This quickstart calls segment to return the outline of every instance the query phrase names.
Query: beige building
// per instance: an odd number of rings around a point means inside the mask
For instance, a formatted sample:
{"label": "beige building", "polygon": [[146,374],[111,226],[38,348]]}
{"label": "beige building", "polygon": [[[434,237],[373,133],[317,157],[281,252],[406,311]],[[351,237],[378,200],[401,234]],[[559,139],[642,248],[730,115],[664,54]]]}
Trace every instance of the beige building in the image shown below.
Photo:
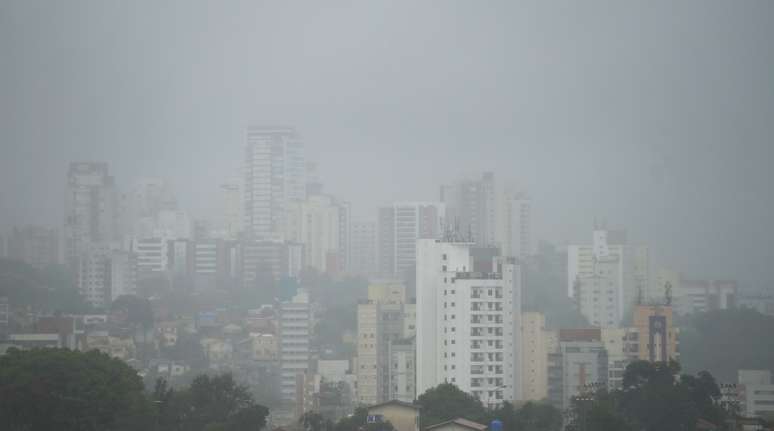
{"label": "beige building", "polygon": [[536,312],[522,312],[522,383],[523,387],[522,391],[524,400],[541,400],[547,398],[547,355],[545,331],[545,317],[542,313]]}
{"label": "beige building", "polygon": [[[390,398],[390,344],[414,335],[416,310],[415,304],[405,304],[405,287],[392,283],[369,285],[369,299],[358,305],[357,367],[355,373],[357,377],[357,400],[359,404],[370,405],[385,401]],[[408,399],[404,393],[400,398]],[[403,360],[408,356],[402,355]]]}
{"label": "beige building", "polygon": [[673,311],[671,306],[649,305],[637,305],[634,310],[633,324],[637,332],[637,359],[654,362],[660,362],[678,358],[678,329],[673,326]]}
{"label": "beige building", "polygon": [[278,338],[274,334],[258,333],[250,333],[250,337],[252,344],[253,360],[277,360],[279,356],[279,347]]}
{"label": "beige building", "polygon": [[396,431],[419,431],[420,427],[420,407],[412,404],[395,400],[391,400],[383,403],[368,407],[368,421],[373,422],[380,422],[389,421],[393,426]]}

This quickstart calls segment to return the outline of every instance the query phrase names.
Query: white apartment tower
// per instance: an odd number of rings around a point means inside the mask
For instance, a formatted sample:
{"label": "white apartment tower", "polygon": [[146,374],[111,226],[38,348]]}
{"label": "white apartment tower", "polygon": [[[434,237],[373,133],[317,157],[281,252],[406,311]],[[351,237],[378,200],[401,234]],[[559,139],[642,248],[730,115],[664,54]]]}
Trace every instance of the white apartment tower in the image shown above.
{"label": "white apartment tower", "polygon": [[281,399],[287,407],[291,407],[296,401],[299,377],[308,371],[310,366],[311,309],[307,292],[300,292],[289,301],[280,304],[279,326],[280,380],[280,391]]}
{"label": "white apartment tower", "polygon": [[[577,300],[576,293],[580,293],[599,290],[600,297],[598,301],[604,300],[607,305],[612,297],[615,302],[616,311],[613,326],[617,326],[622,315],[640,299],[646,302],[649,298],[643,297],[648,294],[649,264],[648,248],[644,245],[631,245],[627,243],[625,231],[618,230],[594,229],[592,243],[587,245],[568,245],[567,290],[568,296]],[[599,310],[599,326],[610,326],[607,310]],[[601,289],[604,284],[605,290]]]}
{"label": "white apartment tower", "polygon": [[521,366],[521,269],[513,259],[496,256],[488,249],[476,249],[473,244],[453,241],[420,239],[417,243],[417,394],[443,383],[448,382],[477,397],[486,406],[493,407],[503,402],[522,399]]}
{"label": "white apartment tower", "polygon": [[284,238],[287,213],[290,203],[294,201],[304,201],[306,197],[306,170],[304,146],[294,129],[286,127],[253,127],[248,127],[244,171],[244,227],[248,234],[255,238],[264,239]]}

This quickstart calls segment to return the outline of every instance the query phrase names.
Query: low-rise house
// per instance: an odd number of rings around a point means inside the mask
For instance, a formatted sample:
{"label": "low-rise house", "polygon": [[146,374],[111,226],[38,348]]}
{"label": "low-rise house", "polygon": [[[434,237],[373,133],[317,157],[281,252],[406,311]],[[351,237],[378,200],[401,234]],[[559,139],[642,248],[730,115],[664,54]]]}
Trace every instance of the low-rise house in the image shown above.
{"label": "low-rise house", "polygon": [[392,424],[396,431],[419,431],[420,427],[420,414],[421,410],[418,405],[396,400],[393,400],[368,407],[368,419],[373,422],[388,421]]}

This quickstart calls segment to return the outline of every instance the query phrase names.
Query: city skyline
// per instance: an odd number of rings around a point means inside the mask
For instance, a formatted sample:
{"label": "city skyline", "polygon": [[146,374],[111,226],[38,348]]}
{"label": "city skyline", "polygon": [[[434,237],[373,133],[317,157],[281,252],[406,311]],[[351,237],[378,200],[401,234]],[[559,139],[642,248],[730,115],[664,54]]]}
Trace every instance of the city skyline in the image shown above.
{"label": "city skyline", "polygon": [[[171,5],[128,8],[115,5],[49,4],[52,14],[37,14],[38,6],[12,1],[3,10],[0,45],[8,60],[0,75],[0,146],[0,206],[2,230],[24,223],[57,225],[62,213],[59,181],[66,169],[64,161],[106,161],[122,186],[137,176],[168,178],[184,207],[197,216],[212,216],[221,181],[238,174],[244,149],[244,129],[251,124],[293,124],[306,143],[308,158],[317,162],[328,191],[353,204],[353,216],[373,215],[376,207],[395,201],[437,200],[437,186],[456,180],[458,174],[491,171],[529,191],[533,201],[535,238],[560,243],[587,241],[587,230],[596,218],[624,228],[691,274],[737,278],[756,288],[769,287],[774,232],[767,225],[774,212],[769,186],[774,180],[768,163],[774,156],[771,140],[774,106],[769,79],[774,61],[770,48],[772,4],[753,1],[731,7],[723,1],[689,1],[680,5],[654,4],[635,9],[601,4],[500,4],[490,9],[454,3],[445,6],[364,4],[336,7],[234,3],[218,10],[190,1],[182,18]],[[737,211],[744,208],[747,220],[738,224]],[[287,20],[298,23],[298,30],[279,24]]]}

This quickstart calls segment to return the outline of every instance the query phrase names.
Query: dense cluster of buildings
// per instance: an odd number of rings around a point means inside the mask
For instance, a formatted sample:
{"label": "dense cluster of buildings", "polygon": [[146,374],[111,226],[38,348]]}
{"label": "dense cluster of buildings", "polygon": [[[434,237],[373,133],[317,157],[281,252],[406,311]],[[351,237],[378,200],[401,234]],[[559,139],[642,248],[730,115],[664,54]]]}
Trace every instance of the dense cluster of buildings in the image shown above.
{"label": "dense cluster of buildings", "polygon": [[[663,361],[679,358],[679,333],[674,317],[745,304],[734,282],[690,280],[667,268],[653,272],[648,246],[629,242],[625,231],[595,226],[589,244],[568,244],[566,259],[566,292],[588,324],[583,328],[548,329],[543,313],[522,310],[522,294],[528,287],[524,273],[532,255],[531,200],[524,192],[499,183],[492,172],[442,185],[436,201],[402,201],[379,207],[373,219],[353,219],[351,203],[324,192],[314,164],[306,159],[303,141],[291,127],[250,127],[247,131],[242,178],[229,178],[220,185],[219,217],[209,221],[196,220],[181,208],[166,181],[142,178],[126,191],[120,191],[106,163],[72,162],[66,174],[65,218],[59,230],[32,226],[15,229],[2,241],[2,254],[40,268],[55,264],[66,264],[83,299],[101,313],[75,316],[28,316],[0,342],[1,348],[51,346],[100,350],[131,363],[145,376],[181,377],[193,369],[229,370],[254,387],[268,388],[277,398],[272,414],[276,423],[291,423],[306,411],[320,411],[334,418],[349,414],[359,404],[414,413],[410,404],[421,393],[442,383],[452,383],[492,408],[505,401],[546,400],[565,410],[573,398],[597,387],[620,388],[625,367],[634,360]],[[369,279],[368,296],[357,304],[357,328],[350,338],[354,353],[349,357],[328,357],[312,344],[319,310],[303,287],[284,298],[271,298],[260,308],[239,312],[217,307],[184,317],[157,310],[151,326],[136,327],[109,306],[123,295],[134,295],[146,280],[166,280],[169,287],[199,294],[217,291],[263,289],[266,281],[298,280],[302,271],[310,269],[333,277],[358,276]],[[737,397],[750,414],[773,410],[771,374],[740,371]],[[10,303],[0,299],[0,328],[9,328]],[[763,313],[774,314],[774,300],[747,300]],[[175,352],[193,344],[203,357],[195,359]],[[447,426],[476,429],[474,425],[454,422]]]}

